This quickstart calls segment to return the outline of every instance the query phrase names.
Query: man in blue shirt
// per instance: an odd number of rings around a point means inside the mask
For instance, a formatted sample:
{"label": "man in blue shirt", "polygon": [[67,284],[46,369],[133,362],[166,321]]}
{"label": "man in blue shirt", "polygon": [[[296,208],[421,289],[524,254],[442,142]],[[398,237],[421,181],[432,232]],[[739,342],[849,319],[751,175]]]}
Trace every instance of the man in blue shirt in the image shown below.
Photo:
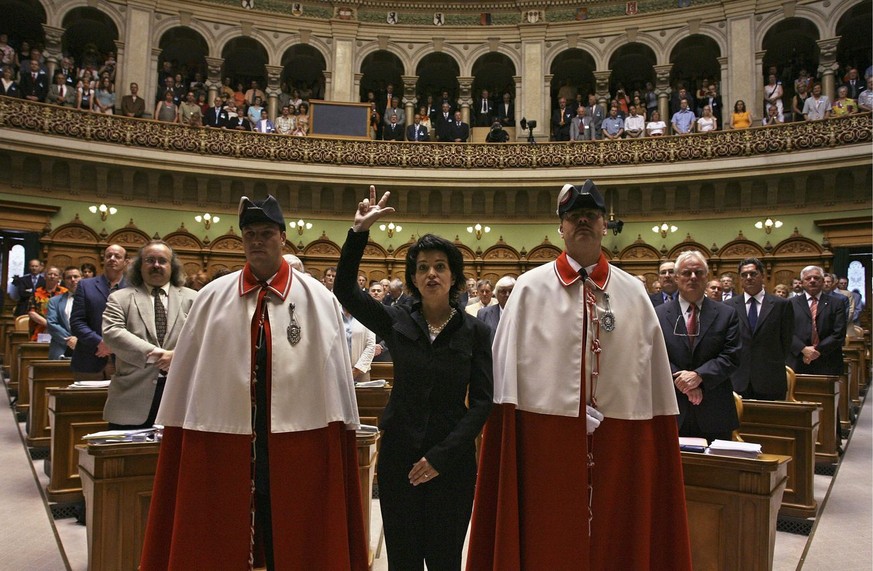
{"label": "man in blue shirt", "polygon": [[695,119],[696,118],[694,114],[689,108],[688,99],[681,99],[679,111],[674,114],[671,120],[674,135],[685,135],[692,132]]}
{"label": "man in blue shirt", "polygon": [[620,139],[624,131],[624,122],[622,118],[618,117],[618,111],[617,107],[611,107],[609,116],[602,122],[602,128],[603,136],[608,139]]}

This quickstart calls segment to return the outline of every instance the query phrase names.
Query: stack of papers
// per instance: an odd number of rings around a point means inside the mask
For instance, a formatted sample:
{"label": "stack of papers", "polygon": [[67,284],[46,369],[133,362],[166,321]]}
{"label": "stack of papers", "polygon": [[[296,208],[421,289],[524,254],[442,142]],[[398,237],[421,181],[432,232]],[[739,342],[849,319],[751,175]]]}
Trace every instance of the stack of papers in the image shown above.
{"label": "stack of papers", "polygon": [[367,435],[374,434],[379,432],[379,428],[373,425],[361,424],[359,430],[358,428],[357,433],[363,435]]}
{"label": "stack of papers", "polygon": [[374,380],[355,383],[355,388],[382,388],[387,385],[387,381],[383,379],[379,380]]}
{"label": "stack of papers", "polygon": [[107,388],[111,381],[109,380],[100,380],[98,381],[76,381],[67,388]]}
{"label": "stack of papers", "polygon": [[129,443],[132,442],[154,442],[157,440],[156,435],[156,428],[149,428],[147,429],[123,430],[110,430],[93,433],[83,436],[84,440],[91,444]]}
{"label": "stack of papers", "polygon": [[760,444],[722,440],[714,440],[709,447],[709,454],[730,456],[744,458],[757,458],[762,452],[762,448]]}

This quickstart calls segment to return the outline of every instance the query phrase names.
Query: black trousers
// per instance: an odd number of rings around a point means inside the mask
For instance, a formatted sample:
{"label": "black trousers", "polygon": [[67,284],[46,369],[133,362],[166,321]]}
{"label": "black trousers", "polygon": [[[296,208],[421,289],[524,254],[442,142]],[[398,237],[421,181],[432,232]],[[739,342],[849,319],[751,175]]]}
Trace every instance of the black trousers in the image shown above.
{"label": "black trousers", "polygon": [[425,561],[429,571],[461,571],[463,546],[471,515],[476,479],[475,451],[472,445],[469,453],[447,472],[424,484],[413,486],[409,483],[408,474],[414,464],[423,456],[423,452],[393,443],[387,433],[380,449],[378,468],[380,503],[385,535],[389,571],[422,571]]}

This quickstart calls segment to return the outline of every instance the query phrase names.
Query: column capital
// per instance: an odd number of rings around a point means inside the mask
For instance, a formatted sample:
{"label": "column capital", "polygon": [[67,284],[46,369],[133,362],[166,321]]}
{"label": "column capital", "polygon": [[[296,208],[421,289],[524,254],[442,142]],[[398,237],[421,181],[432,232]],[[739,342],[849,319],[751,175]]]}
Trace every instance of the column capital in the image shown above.
{"label": "column capital", "polygon": [[151,47],[151,54],[152,58],[159,58],[162,52],[162,48],[157,47],[153,47],[152,49]]}
{"label": "column capital", "polygon": [[116,49],[116,59],[122,54],[123,54],[126,44],[124,41],[120,40],[114,40],[114,42]]}
{"label": "column capital", "polygon": [[816,42],[820,49],[820,57],[819,61],[821,65],[829,65],[834,62],[835,62],[837,49],[841,37],[837,35],[837,37],[818,40]]}
{"label": "column capital", "polygon": [[463,106],[468,106],[472,104],[472,84],[475,78],[471,76],[458,76],[457,79],[459,83],[459,103]]}
{"label": "column capital", "polygon": [[716,57],[717,61],[722,68],[723,68],[728,65],[729,60],[728,56],[724,56],[720,57]]}
{"label": "column capital", "polygon": [[56,27],[50,26],[46,24],[42,24],[45,37],[45,46],[47,51],[60,53],[61,49],[62,40],[65,28]]}

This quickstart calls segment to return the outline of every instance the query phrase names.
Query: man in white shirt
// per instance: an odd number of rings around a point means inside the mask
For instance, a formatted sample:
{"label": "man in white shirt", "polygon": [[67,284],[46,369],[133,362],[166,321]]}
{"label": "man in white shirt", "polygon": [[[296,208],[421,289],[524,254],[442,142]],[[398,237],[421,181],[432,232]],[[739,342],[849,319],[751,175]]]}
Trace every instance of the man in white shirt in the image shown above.
{"label": "man in white shirt", "polygon": [[820,83],[816,83],[813,87],[812,96],[805,101],[802,111],[805,121],[827,119],[831,113],[831,104],[829,99],[826,95],[822,95],[822,88]]}
{"label": "man in white shirt", "polygon": [[645,118],[637,113],[636,106],[632,105],[629,108],[629,115],[624,121],[624,130],[626,138],[640,138],[643,134],[645,127]]}

